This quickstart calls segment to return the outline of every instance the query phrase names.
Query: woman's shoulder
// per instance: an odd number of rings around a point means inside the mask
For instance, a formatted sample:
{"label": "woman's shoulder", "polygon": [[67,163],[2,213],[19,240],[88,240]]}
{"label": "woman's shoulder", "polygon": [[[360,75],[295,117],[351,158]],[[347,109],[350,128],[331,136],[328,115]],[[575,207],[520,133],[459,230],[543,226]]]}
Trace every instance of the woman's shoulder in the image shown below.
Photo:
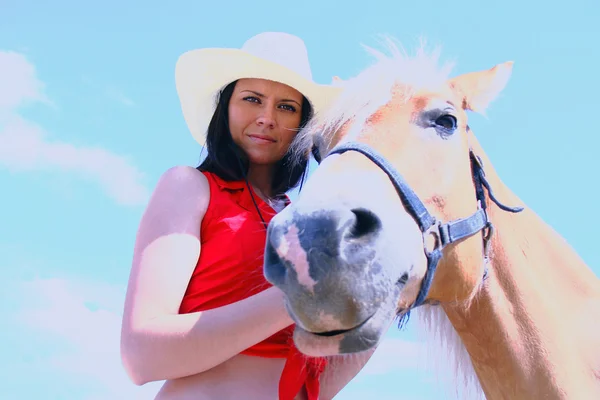
{"label": "woman's shoulder", "polygon": [[193,167],[185,165],[179,165],[168,168],[159,178],[156,188],[158,190],[165,190],[163,189],[174,190],[177,192],[196,192],[201,193],[209,190],[209,183],[207,177],[204,173]]}
{"label": "woman's shoulder", "polygon": [[160,176],[140,221],[138,229],[138,246],[144,247],[161,236],[168,236],[174,234],[191,234],[196,237],[200,237],[200,225],[205,216],[210,200],[210,187],[205,176],[199,171],[192,167],[186,166],[176,166],[168,169]]}
{"label": "woman's shoulder", "polygon": [[204,173],[191,166],[180,165],[171,167],[164,172],[159,178],[150,201],[150,206],[171,209],[175,212],[175,209],[184,209],[188,211],[196,211],[202,213],[206,210],[210,197],[210,185],[207,178]]}

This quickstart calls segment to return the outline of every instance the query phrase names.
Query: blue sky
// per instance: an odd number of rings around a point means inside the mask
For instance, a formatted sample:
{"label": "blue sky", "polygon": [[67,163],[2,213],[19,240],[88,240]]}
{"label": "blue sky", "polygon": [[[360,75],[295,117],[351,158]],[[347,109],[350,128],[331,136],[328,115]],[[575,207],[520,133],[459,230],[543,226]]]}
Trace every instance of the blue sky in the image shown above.
{"label": "blue sky", "polygon": [[[430,45],[442,45],[442,59],[456,61],[455,74],[487,68],[508,60],[516,61],[510,83],[485,117],[471,115],[471,125],[504,181],[529,205],[568,240],[598,275],[600,262],[592,218],[598,189],[596,185],[600,80],[597,73],[600,3],[594,0],[573,0],[566,3],[507,1],[486,4],[478,1],[434,2],[369,1],[355,6],[333,1],[198,2],[100,2],[0,0],[0,271],[0,314],[5,328],[0,331],[0,371],[5,399],[150,399],[158,386],[135,387],[126,380],[117,354],[121,310],[137,225],[146,201],[162,171],[176,164],[196,165],[201,149],[185,128],[174,86],[174,64],[181,53],[197,47],[239,47],[249,37],[262,31],[288,31],[305,39],[316,82],[329,83],[333,74],[347,79],[366,67],[371,60],[360,44],[377,45],[376,34],[393,34],[410,52],[424,36]],[[420,344],[411,323],[406,331],[391,329],[383,345],[363,372],[337,398],[360,399],[367,392],[377,398],[430,399],[440,396],[427,371],[418,368]]]}

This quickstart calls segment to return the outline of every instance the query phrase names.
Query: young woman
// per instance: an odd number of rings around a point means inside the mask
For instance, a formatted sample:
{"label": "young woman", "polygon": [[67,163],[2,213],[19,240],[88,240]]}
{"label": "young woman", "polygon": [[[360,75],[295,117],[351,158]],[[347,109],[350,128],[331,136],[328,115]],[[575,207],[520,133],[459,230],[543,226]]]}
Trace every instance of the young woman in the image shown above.
{"label": "young woman", "polygon": [[194,138],[208,148],[207,157],[198,168],[180,166],[169,169],[160,179],[140,223],[125,306],[122,329],[122,359],[129,376],[137,385],[166,379],[157,399],[330,399],[352,379],[366,363],[372,353],[332,360],[307,358],[298,352],[292,342],[293,324],[284,307],[282,293],[266,282],[262,273],[266,227],[273,215],[290,202],[285,193],[300,183],[306,173],[308,156],[300,161],[290,155],[289,149],[298,131],[314,113],[325,107],[338,93],[334,87],[313,83],[304,43],[295,36],[279,33],[264,33],[249,39],[241,49],[207,49],[191,51],[181,56],[176,69],[177,87],[185,119]]}

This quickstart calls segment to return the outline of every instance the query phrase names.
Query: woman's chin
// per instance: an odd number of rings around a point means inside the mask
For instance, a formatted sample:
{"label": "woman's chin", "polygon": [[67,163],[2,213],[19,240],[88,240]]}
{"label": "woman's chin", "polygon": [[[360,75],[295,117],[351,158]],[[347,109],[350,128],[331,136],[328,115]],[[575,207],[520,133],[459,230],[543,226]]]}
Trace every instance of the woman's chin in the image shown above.
{"label": "woman's chin", "polygon": [[249,161],[252,166],[271,167],[281,160],[282,156],[281,158],[278,154],[265,154],[261,152],[255,152],[249,154]]}

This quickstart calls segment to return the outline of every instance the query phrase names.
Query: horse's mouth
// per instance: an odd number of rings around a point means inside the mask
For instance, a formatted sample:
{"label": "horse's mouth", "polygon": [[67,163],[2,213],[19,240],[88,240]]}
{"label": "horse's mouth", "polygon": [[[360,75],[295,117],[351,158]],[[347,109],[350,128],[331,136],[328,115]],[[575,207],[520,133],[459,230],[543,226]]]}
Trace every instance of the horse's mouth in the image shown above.
{"label": "horse's mouth", "polygon": [[335,330],[323,332],[319,332],[305,331],[308,333],[316,336],[325,337],[331,337],[343,335],[350,332],[358,330],[363,326],[371,319],[373,315],[371,315],[361,323],[352,328],[348,329],[340,330]]}
{"label": "horse's mouth", "polygon": [[318,336],[327,337],[331,337],[343,334],[348,332],[354,328],[347,330],[336,330],[325,332],[308,332],[310,333]]}
{"label": "horse's mouth", "polygon": [[371,349],[379,343],[387,328],[395,316],[396,304],[394,300],[395,296],[389,296],[386,301],[372,314],[363,321],[357,325],[348,329],[334,329],[327,331],[318,331],[314,329],[307,330],[307,327],[297,321],[287,302],[285,304],[289,314],[296,323],[293,336],[294,343],[299,350],[306,355],[316,357],[355,353]]}
{"label": "horse's mouth", "polygon": [[294,333],[294,341],[298,349],[303,353],[309,356],[319,357],[360,352],[375,347],[384,332],[384,324],[381,324],[382,319],[377,316],[381,313],[375,313],[357,326],[349,329],[314,332],[308,331],[297,324]]}

